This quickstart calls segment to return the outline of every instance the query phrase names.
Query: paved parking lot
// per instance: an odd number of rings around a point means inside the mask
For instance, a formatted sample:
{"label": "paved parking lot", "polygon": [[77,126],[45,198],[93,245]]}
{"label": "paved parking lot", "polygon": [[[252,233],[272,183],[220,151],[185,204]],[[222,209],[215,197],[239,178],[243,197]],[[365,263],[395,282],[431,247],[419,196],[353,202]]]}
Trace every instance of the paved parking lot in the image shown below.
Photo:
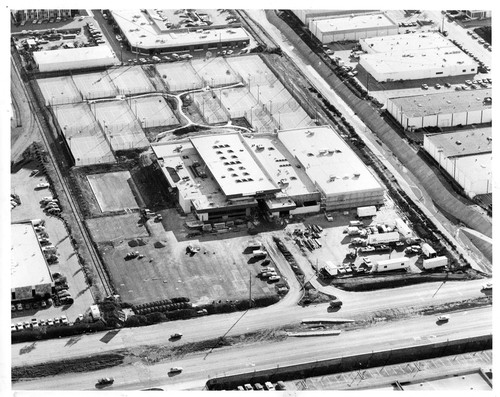
{"label": "paved parking lot", "polygon": [[68,278],[69,291],[74,299],[74,305],[26,310],[12,313],[12,322],[28,321],[33,318],[44,319],[59,317],[63,314],[67,316],[70,322],[75,320],[80,313],[84,313],[89,306],[94,302],[85,280],[83,272],[80,266],[66,230],[62,221],[57,218],[45,215],[39,202],[42,197],[51,196],[49,189],[33,190],[38,183],[46,182],[46,178],[42,176],[29,177],[30,172],[38,165],[31,163],[11,175],[11,192],[19,194],[22,204],[11,211],[12,222],[34,219],[45,219],[45,226],[51,242],[58,250],[59,263],[49,266],[51,273],[57,272],[62,274]]}

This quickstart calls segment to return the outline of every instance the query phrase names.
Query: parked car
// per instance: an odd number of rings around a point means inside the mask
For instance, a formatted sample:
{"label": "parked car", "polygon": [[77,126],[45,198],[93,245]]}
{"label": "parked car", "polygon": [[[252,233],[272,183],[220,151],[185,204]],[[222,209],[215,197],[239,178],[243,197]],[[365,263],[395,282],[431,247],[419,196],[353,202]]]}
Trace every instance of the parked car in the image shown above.
{"label": "parked car", "polygon": [[280,280],[280,276],[276,275],[272,275],[269,277],[269,281],[273,282],[278,281]]}
{"label": "parked car", "polygon": [[330,213],[325,213],[325,218],[326,218],[328,222],[333,222],[334,219],[333,218]]}
{"label": "parked car", "polygon": [[440,315],[442,316],[438,316],[437,319],[438,322],[448,322],[450,318],[448,315]]}
{"label": "parked car", "polygon": [[35,189],[38,190],[48,188],[50,187],[50,184],[48,183],[40,183],[36,185]]}
{"label": "parked car", "polygon": [[170,339],[180,339],[182,337],[182,333],[180,333],[176,332],[178,333],[173,333],[170,337]]}
{"label": "parked car", "polygon": [[244,387],[245,390],[248,391],[252,391],[253,389],[251,385],[252,384],[245,384]]}
{"label": "parked car", "polygon": [[15,324],[11,324],[11,332],[16,332],[18,329],[16,325]]}
{"label": "parked car", "polygon": [[255,383],[254,385],[254,389],[258,391],[264,390],[264,387],[259,383]]}
{"label": "parked car", "polygon": [[264,385],[265,389],[271,391],[275,390],[274,386],[270,381],[266,381]]}
{"label": "parked car", "polygon": [[422,84],[421,87],[422,89],[427,90],[429,88],[427,84]]}
{"label": "parked car", "polygon": [[33,176],[37,175],[39,171],[38,169],[34,169],[30,174],[30,177]]}
{"label": "parked car", "polygon": [[183,368],[181,367],[171,367],[169,371],[169,373],[179,373],[183,371]]}
{"label": "parked car", "polygon": [[110,385],[114,383],[114,379],[109,377],[105,377],[107,378],[102,378],[98,379],[97,384],[97,385],[101,386],[105,386]]}
{"label": "parked car", "polygon": [[22,311],[23,309],[23,305],[20,303],[19,302],[16,306],[18,311]]}
{"label": "parked car", "polygon": [[435,89],[441,89],[441,85],[438,83],[437,83],[434,85]]}

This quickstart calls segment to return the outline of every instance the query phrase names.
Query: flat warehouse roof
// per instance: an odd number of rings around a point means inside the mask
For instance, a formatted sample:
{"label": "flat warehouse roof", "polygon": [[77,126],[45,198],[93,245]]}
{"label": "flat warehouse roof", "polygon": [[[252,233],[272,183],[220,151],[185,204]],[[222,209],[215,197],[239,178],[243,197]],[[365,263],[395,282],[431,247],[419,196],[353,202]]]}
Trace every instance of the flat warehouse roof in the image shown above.
{"label": "flat warehouse roof", "polygon": [[328,19],[314,20],[313,22],[320,31],[324,33],[363,30],[378,28],[393,27],[398,27],[395,23],[383,13],[374,13],[376,14],[360,15],[356,15],[345,17],[337,17]]}
{"label": "flat warehouse roof", "polygon": [[434,134],[429,134],[424,137],[428,140],[437,148],[442,148],[446,157],[463,156],[492,152],[492,132],[491,127],[487,128],[475,129],[470,129],[454,132]]}
{"label": "flat warehouse roof", "polygon": [[493,95],[490,89],[482,90],[458,91],[451,91],[433,94],[392,98],[388,99],[408,117],[422,117],[427,115],[456,113],[476,111],[480,110],[491,109],[491,102],[485,103],[484,99]]}
{"label": "flat warehouse roof", "polygon": [[31,223],[24,223],[20,224],[11,224],[11,288],[29,287],[44,284],[49,284],[53,281],[44,256],[42,253],[36,234]]}
{"label": "flat warehouse roof", "polygon": [[99,45],[99,46],[57,50],[39,51],[32,53],[37,64],[49,64],[71,62],[77,63],[77,62],[103,59],[103,65],[114,64],[117,59],[113,51],[106,45]]}
{"label": "flat warehouse roof", "polygon": [[278,137],[290,153],[294,155],[301,163],[310,179],[321,189],[326,196],[353,193],[359,193],[377,191],[383,191],[383,188],[367,167],[334,130],[327,126],[323,126],[277,132]]}
{"label": "flat warehouse roof", "polygon": [[397,50],[393,52],[365,54],[360,56],[360,63],[364,68],[368,65],[379,73],[383,74],[390,73],[400,73],[451,68],[449,67],[465,69],[468,72],[473,73],[477,67],[477,63],[466,54],[456,47],[452,48],[448,48],[430,49],[421,51],[417,50],[402,52]]}
{"label": "flat warehouse roof", "polygon": [[433,32],[428,33],[395,35],[384,36],[361,39],[360,42],[364,42],[370,49],[370,51],[377,53],[393,53],[399,51],[405,51],[422,50],[442,48],[452,48],[459,49],[454,44],[440,34]]}
{"label": "flat warehouse roof", "polygon": [[191,142],[216,180],[225,195],[229,197],[253,195],[257,193],[274,192],[280,189],[265,172],[257,162],[250,149],[242,137],[239,133],[230,133],[190,138]]}
{"label": "flat warehouse roof", "polygon": [[242,41],[250,38],[244,29],[240,27],[234,27],[219,29],[204,30],[200,34],[195,31],[203,28],[203,26],[187,28],[183,31],[167,31],[161,30],[148,14],[133,9],[131,10],[113,10],[112,15],[129,42],[131,46],[143,48],[163,48],[217,43],[221,42]]}

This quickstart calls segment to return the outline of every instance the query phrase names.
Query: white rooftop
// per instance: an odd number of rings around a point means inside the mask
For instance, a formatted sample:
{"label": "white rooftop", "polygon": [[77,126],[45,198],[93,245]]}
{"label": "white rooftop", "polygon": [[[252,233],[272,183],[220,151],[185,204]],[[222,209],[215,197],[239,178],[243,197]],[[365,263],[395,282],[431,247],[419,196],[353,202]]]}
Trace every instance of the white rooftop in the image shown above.
{"label": "white rooftop", "polygon": [[48,284],[52,282],[52,278],[33,227],[31,223],[25,223],[21,224],[11,224],[11,288],[31,287],[42,284]]}
{"label": "white rooftop", "polygon": [[271,134],[251,134],[246,140],[259,161],[276,183],[287,196],[293,197],[306,194],[316,193],[318,190],[306,174],[303,168],[297,168],[298,163],[295,159],[276,136]]}
{"label": "white rooftop", "polygon": [[77,64],[82,61],[97,60],[102,60],[102,66],[111,66],[120,62],[108,45],[97,45],[99,46],[74,48],[57,50],[37,51],[33,53],[33,57],[38,65],[45,64],[66,63]]}
{"label": "white rooftop", "polygon": [[326,196],[334,195],[375,191],[383,191],[383,188],[367,167],[332,128],[327,126],[320,126],[278,132],[278,137],[290,153],[298,158],[309,177]]}
{"label": "white rooftop", "polygon": [[466,54],[456,47],[454,48],[440,48],[424,50],[398,51],[383,53],[364,54],[360,56],[360,64],[365,67],[368,65],[379,73],[383,74],[387,73],[410,72],[421,71],[431,69],[443,69],[453,67],[459,65],[464,69],[472,69],[476,70],[477,66],[476,62]]}
{"label": "white rooftop", "polygon": [[450,48],[459,49],[453,43],[439,33],[433,32],[425,32],[427,33],[414,34],[394,35],[374,37],[370,38],[360,39],[360,43],[364,49],[366,48],[369,53],[392,53],[419,50],[425,50],[443,48]]}
{"label": "white rooftop", "polygon": [[314,20],[313,22],[319,31],[324,33],[335,32],[352,31],[370,29],[388,27],[396,27],[397,25],[383,13],[374,13],[376,14],[342,16],[328,19]]}
{"label": "white rooftop", "polygon": [[204,44],[208,44],[249,39],[248,35],[244,29],[240,27],[204,30],[200,33],[196,32],[204,27],[188,28],[184,31],[175,30],[170,32],[165,30],[158,21],[152,19],[149,13],[138,10],[130,9],[123,10],[112,10],[113,17],[127,39],[132,46],[147,49],[195,45]]}
{"label": "white rooftop", "polygon": [[239,133],[209,135],[191,138],[191,142],[216,180],[224,194],[228,197],[247,196],[259,193],[274,192],[280,189],[265,172],[257,162],[249,147]]}

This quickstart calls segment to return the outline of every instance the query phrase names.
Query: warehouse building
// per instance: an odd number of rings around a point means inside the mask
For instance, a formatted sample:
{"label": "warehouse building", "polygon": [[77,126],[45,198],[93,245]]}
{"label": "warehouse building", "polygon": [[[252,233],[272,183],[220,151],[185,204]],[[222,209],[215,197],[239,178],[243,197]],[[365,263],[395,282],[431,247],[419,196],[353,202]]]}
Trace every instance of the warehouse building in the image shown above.
{"label": "warehouse building", "polygon": [[74,48],[70,49],[52,50],[34,52],[33,57],[40,72],[49,72],[80,69],[86,69],[111,66],[121,64],[113,51],[106,45],[98,45],[100,46]]}
{"label": "warehouse building", "polygon": [[438,163],[439,167],[446,171],[464,190],[467,195],[471,198],[479,194],[485,194],[492,193],[492,137],[491,128],[482,128],[478,129],[471,129],[448,133],[424,135],[424,141],[423,146],[425,151]]}
{"label": "warehouse building", "polygon": [[448,127],[484,123],[490,123],[492,120],[492,93],[490,89],[485,90],[453,91],[425,95],[391,98],[387,99],[387,111],[402,125],[405,130],[412,130],[425,127]]}
{"label": "warehouse building", "polygon": [[447,48],[456,50],[459,48],[441,34],[434,32],[426,32],[424,33],[414,34],[394,35],[361,39],[360,44],[362,50],[369,54],[378,53],[392,53],[425,50],[440,49]]}
{"label": "warehouse building", "polygon": [[51,294],[54,283],[45,258],[42,252],[33,224],[29,223],[11,224],[11,300],[16,302],[33,299],[38,295],[43,297],[46,293]]}
{"label": "warehouse building", "polygon": [[309,26],[309,21],[317,19],[326,19],[337,16],[342,15],[347,15],[374,12],[377,10],[335,10],[331,9],[325,10],[317,10],[308,9],[304,10],[291,10],[304,25]]}
{"label": "warehouse building", "polygon": [[384,13],[380,12],[379,13],[359,14],[356,15],[352,14],[348,16],[339,16],[327,19],[314,19],[309,22],[309,29],[323,44],[341,41],[356,41],[365,38],[398,34],[398,25]]}
{"label": "warehouse building", "polygon": [[373,205],[378,205],[383,203],[384,188],[366,166],[337,133],[330,126],[320,126],[306,129],[297,129],[278,132],[278,138],[297,161],[299,166],[303,168],[309,178],[315,185],[321,194],[321,208],[327,211]]}
{"label": "warehouse building", "polygon": [[237,133],[203,136],[170,143],[151,145],[169,185],[177,194],[179,205],[185,213],[195,212],[199,220],[206,222],[216,222],[249,216],[258,207],[265,210],[269,217],[281,217],[369,205],[378,205],[383,203],[384,188],[355,154],[332,128],[326,127],[282,131],[277,134],[254,134],[246,138]]}
{"label": "warehouse building", "polygon": [[224,18],[225,14],[218,13],[214,10],[191,10],[184,13],[178,13],[174,10],[145,9],[141,10],[126,9],[128,10],[111,10],[112,15],[122,34],[133,52],[141,53],[147,55],[174,53],[182,53],[200,51],[214,51],[229,47],[238,47],[243,48],[249,44],[250,38],[247,33],[235,19]]}

